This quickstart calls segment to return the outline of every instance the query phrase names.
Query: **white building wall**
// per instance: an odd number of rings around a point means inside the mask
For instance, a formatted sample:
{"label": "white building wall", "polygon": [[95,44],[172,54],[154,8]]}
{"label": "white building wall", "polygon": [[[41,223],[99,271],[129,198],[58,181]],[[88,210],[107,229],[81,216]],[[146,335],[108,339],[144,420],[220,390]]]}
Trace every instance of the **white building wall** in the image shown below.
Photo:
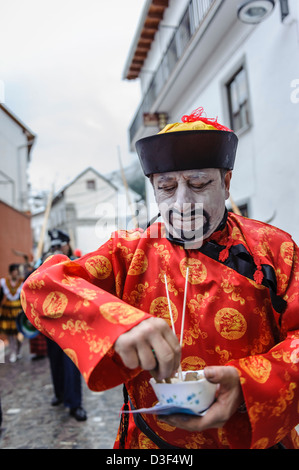
{"label": "white building wall", "polygon": [[[88,169],[60,192],[60,199],[57,194],[51,209],[47,225],[44,242],[44,252],[50,248],[50,240],[48,234],[48,229],[56,228],[66,231],[69,235],[71,239],[71,245],[73,249],[79,248],[83,255],[95,250],[108,240],[113,232],[119,229],[134,229],[136,220],[132,216],[136,210],[136,202],[140,197],[138,194],[131,190],[127,193],[122,183],[116,184],[116,188],[91,169]],[[32,227],[35,244],[38,243],[44,221],[44,212],[36,213],[32,218]],[[95,189],[87,189],[87,180],[95,180]],[[139,217],[139,221],[145,222],[144,218],[141,213]]]}
{"label": "white building wall", "polygon": [[77,240],[77,244],[75,248],[80,249],[83,255],[94,251],[102,245],[107,239],[103,239],[98,237],[96,231],[96,224],[93,226],[77,226],[76,232]]}
{"label": "white building wall", "polygon": [[[71,185],[65,190],[65,204],[74,204],[76,207],[77,219],[83,218],[95,217],[95,209],[99,202],[105,202],[114,204],[116,191],[110,184],[90,169],[81,176]],[[96,185],[95,189],[87,189],[87,182],[90,180],[94,180]]]}
{"label": "white building wall", "polygon": [[[239,148],[231,188],[232,198],[239,204],[249,202],[249,217],[265,221],[273,217],[271,223],[292,234],[295,240],[299,243],[299,210],[297,206],[299,202],[299,168],[297,164],[299,144],[299,103],[292,101],[292,82],[299,77],[299,55],[298,10],[294,9],[297,19],[289,24],[282,24],[278,4],[274,11],[267,20],[256,27],[245,27],[238,22],[227,33],[203,67],[198,72],[195,80],[178,94],[176,105],[169,113],[169,122],[179,121],[183,114],[187,114],[197,107],[203,106],[208,117],[218,117],[219,121],[229,126],[227,109],[223,94],[224,83],[230,76],[239,62],[245,57],[248,76],[252,117],[252,127],[239,136]],[[149,204],[154,203],[153,192],[148,181]]]}
{"label": "white building wall", "polygon": [[0,199],[17,209],[23,211],[28,210],[28,205],[27,201],[28,197],[27,178],[27,138],[20,127],[0,108],[0,183]]}
{"label": "white building wall", "polygon": [[[44,211],[42,211],[32,215],[31,220],[31,226],[33,242],[33,256],[35,261],[36,261],[37,255],[37,247],[41,236],[45,215]],[[44,238],[48,238],[47,236]]]}
{"label": "white building wall", "polygon": [[152,79],[153,75],[160,63],[161,59],[167,48],[172,37],[174,28],[177,26],[190,0],[169,0],[169,8],[165,10],[165,12],[162,23],[160,24],[159,29],[156,33],[154,41],[146,59],[140,75],[140,83],[142,92],[146,91]]}

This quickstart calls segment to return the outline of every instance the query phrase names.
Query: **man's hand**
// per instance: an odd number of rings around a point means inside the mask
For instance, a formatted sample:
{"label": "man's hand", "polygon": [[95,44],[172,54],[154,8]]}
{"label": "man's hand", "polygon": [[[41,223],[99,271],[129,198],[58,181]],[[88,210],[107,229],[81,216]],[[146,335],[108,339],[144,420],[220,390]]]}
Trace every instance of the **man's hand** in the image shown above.
{"label": "man's hand", "polygon": [[138,367],[150,371],[157,380],[161,380],[174,375],[180,365],[181,353],[181,349],[177,338],[164,319],[152,317],[145,320],[127,332],[119,336],[115,344],[114,348],[121,358],[125,366],[130,369],[134,369]]}
{"label": "man's hand", "polygon": [[195,431],[200,432],[209,429],[222,427],[237,410],[244,400],[240,383],[238,371],[234,367],[228,366],[214,366],[205,368],[204,372],[207,379],[208,380],[213,383],[219,384],[216,401],[209,409],[205,415],[201,417],[192,416],[192,415],[177,414],[166,416],[159,416],[159,420],[163,421],[173,426],[189,431]]}

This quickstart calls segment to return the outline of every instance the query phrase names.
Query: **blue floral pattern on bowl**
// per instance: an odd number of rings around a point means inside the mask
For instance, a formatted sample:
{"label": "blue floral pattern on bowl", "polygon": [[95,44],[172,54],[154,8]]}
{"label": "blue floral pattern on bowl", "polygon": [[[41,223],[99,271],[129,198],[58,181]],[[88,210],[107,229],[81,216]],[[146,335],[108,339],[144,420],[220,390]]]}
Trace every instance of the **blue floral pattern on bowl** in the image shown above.
{"label": "blue floral pattern on bowl", "polygon": [[[207,381],[203,376],[202,371],[198,371],[201,375],[200,379],[193,381],[186,381],[174,383],[156,383],[155,379],[150,379],[150,382],[161,405],[173,405],[191,409],[199,412],[208,408],[214,401],[217,386]],[[183,376],[187,373],[183,372]]]}

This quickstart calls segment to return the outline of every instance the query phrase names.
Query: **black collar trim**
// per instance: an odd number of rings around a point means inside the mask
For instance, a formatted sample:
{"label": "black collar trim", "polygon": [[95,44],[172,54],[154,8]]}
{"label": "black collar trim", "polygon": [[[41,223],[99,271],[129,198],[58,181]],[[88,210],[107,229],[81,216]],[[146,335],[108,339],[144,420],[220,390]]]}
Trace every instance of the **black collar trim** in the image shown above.
{"label": "black collar trim", "polygon": [[[229,251],[229,257],[223,262],[219,260],[219,255],[223,248],[214,241],[211,240],[205,243],[198,251],[220,263],[234,270],[240,274],[254,281],[254,275],[256,268],[253,258],[247,250],[242,244],[232,246]],[[277,313],[281,314],[285,311],[287,304],[285,300],[277,295],[277,281],[275,272],[272,266],[265,264],[260,265],[264,276],[261,284],[268,288],[270,292],[271,302],[273,307]]]}

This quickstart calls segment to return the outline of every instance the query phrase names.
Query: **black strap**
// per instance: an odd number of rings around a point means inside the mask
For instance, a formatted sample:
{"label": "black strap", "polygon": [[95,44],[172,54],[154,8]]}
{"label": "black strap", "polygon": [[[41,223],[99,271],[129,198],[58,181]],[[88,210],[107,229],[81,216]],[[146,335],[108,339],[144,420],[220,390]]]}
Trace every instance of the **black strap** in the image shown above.
{"label": "black strap", "polygon": [[[121,413],[120,423],[119,430],[119,448],[121,449],[125,449],[125,446],[127,438],[129,422],[129,414],[127,413]],[[125,384],[123,384],[124,410],[124,411],[128,411],[129,407],[128,403],[129,399],[127,390]]]}
{"label": "black strap", "polygon": [[[177,447],[173,446],[165,441],[161,438],[151,429],[143,418],[140,413],[133,413],[133,416],[135,424],[139,430],[145,434],[149,439],[157,445],[159,449],[179,449],[179,447]],[[133,410],[135,409],[130,399],[129,398],[131,409]]]}
{"label": "black strap", "polygon": [[277,444],[269,448],[270,450],[272,449],[283,450],[287,450],[287,447],[285,446],[284,445],[282,442],[278,442]]}
{"label": "black strap", "polygon": [[147,224],[146,228],[148,228],[161,216],[160,212],[150,220]]}

